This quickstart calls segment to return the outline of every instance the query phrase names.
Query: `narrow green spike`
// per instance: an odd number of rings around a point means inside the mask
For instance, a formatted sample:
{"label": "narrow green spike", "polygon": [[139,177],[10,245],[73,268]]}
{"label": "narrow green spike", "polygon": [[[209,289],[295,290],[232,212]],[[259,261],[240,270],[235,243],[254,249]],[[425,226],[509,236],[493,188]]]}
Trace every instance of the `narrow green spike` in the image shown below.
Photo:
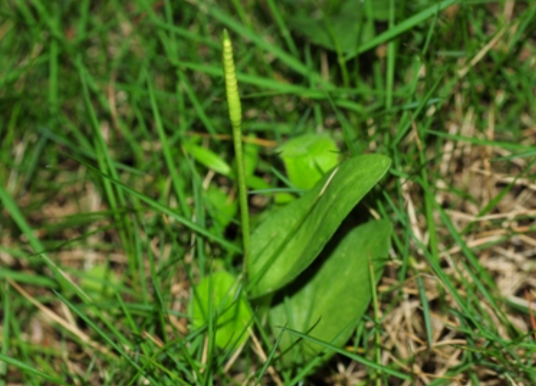
{"label": "narrow green spike", "polygon": [[241,128],[241,104],[238,89],[236,74],[233,55],[232,43],[226,30],[224,29],[222,46],[223,50],[223,63],[225,78],[227,98],[228,102],[229,115],[234,131],[237,127],[240,132]]}
{"label": "narrow green spike", "polygon": [[239,195],[239,203],[241,215],[242,235],[244,258],[244,273],[246,272],[247,260],[249,258],[250,244],[249,216],[244,161],[242,143],[242,135],[241,126],[242,118],[241,105],[237,82],[236,74],[233,56],[232,43],[226,30],[224,30],[222,42],[223,60],[223,66],[229,115],[232,127],[237,170]]}

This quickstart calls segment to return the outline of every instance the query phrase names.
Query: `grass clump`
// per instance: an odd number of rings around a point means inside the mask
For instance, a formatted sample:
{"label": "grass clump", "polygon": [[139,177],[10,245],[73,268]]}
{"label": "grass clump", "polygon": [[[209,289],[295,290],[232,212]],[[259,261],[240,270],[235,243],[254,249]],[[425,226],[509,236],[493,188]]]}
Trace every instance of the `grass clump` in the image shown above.
{"label": "grass clump", "polygon": [[[414,3],[364,1],[360,6],[334,1],[317,4],[234,2],[227,3],[126,1],[60,3],[7,1],[0,4],[0,279],[1,317],[0,384],[152,385],[199,384],[425,384],[534,384],[533,261],[535,241],[535,59],[534,23],[536,7],[532,2],[423,1]],[[301,330],[267,328],[263,303],[248,301],[247,339],[221,349],[216,343],[218,308],[210,307],[205,325],[192,325],[192,287],[215,272],[227,271],[237,278],[243,271],[236,168],[221,62],[221,33],[225,27],[232,38],[243,113],[244,174],[252,229],[308,194],[292,183],[277,149],[302,135],[322,134],[336,142],[341,160],[375,154],[393,160],[387,176],[351,212],[347,221],[363,222],[381,217],[394,231],[384,273],[371,297],[373,305],[357,323],[342,348]],[[287,366],[281,348],[296,340],[321,346],[327,361],[319,368],[320,355]],[[347,39],[340,25],[350,22],[354,39]]]}

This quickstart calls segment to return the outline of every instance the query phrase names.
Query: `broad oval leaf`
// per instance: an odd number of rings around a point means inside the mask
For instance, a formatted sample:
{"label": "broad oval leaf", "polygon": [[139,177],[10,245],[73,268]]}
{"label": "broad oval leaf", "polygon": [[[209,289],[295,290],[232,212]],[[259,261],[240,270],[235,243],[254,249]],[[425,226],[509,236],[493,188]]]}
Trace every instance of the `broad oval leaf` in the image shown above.
{"label": "broad oval leaf", "polygon": [[310,189],[322,178],[323,174],[336,166],[339,162],[339,151],[334,140],[327,135],[313,134],[306,134],[294,138],[288,141],[279,147],[280,155],[284,162],[288,177],[295,187],[302,189]]}
{"label": "broad oval leaf", "polygon": [[[269,322],[273,330],[286,327],[338,347],[344,345],[352,335],[354,329],[368,307],[373,289],[370,272],[370,262],[374,267],[375,286],[380,278],[389,252],[392,227],[387,220],[371,222],[353,229],[347,233],[337,242],[330,242],[317,261],[312,265],[290,285],[277,293],[272,307],[269,313]],[[290,332],[285,332],[280,341],[280,351],[285,353],[282,359],[285,366],[297,365],[313,359],[324,349],[321,345],[309,342],[305,338],[296,344],[298,338]],[[328,352],[324,359],[330,357]]]}
{"label": "broad oval leaf", "polygon": [[387,171],[391,162],[389,158],[382,155],[370,154],[357,156],[345,161],[332,171],[328,173],[308,192],[298,199],[272,215],[257,228],[252,235],[250,256],[247,269],[250,282],[250,296],[257,297],[273,292],[289,283],[309,266],[329,240],[347,215],[364,196],[380,179]]}
{"label": "broad oval leaf", "polygon": [[237,346],[244,342],[248,336],[245,330],[252,317],[251,311],[239,287],[237,279],[229,273],[225,271],[219,271],[202,279],[196,287],[196,293],[192,295],[193,309],[193,324],[194,328],[199,328],[208,324],[211,320],[215,321],[216,331],[215,342],[218,347],[225,348],[231,345]]}

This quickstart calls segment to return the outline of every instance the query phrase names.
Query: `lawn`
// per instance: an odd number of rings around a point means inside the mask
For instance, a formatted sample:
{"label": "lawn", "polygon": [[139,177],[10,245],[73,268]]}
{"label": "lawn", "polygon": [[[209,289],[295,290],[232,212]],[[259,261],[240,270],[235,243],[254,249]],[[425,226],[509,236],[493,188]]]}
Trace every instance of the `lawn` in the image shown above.
{"label": "lawn", "polygon": [[[536,164],[536,1],[419,0],[414,2],[389,0],[259,1],[83,0],[79,1],[3,0],[0,11],[0,385],[536,385]],[[237,109],[229,83],[230,57],[233,53],[242,110]],[[234,50],[226,52],[224,77],[221,45],[226,30]]]}

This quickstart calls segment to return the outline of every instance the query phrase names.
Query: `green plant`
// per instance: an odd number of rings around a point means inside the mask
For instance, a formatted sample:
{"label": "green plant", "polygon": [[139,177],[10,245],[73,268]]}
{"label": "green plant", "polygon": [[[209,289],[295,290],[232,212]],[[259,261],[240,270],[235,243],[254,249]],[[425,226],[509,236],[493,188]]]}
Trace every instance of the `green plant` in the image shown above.
{"label": "green plant", "polygon": [[[334,140],[327,135],[311,134],[306,134],[294,138],[288,141],[279,147],[280,155],[284,163],[288,178],[294,187],[300,189],[310,189],[322,178],[323,174],[334,168],[339,162],[338,148]],[[280,193],[275,196],[275,201],[280,204],[291,202],[294,197],[288,193]]]}
{"label": "green plant", "polygon": [[[351,211],[385,174],[390,166],[390,159],[382,155],[371,154],[355,156],[338,163],[338,150],[332,140],[324,136],[307,136],[283,145],[280,149],[291,181],[299,188],[308,189],[303,195],[269,216],[253,232],[250,243],[245,176],[243,162],[240,103],[234,70],[231,45],[228,35],[223,32],[224,68],[230,117],[233,128],[244,245],[244,274],[236,279],[228,272],[220,270],[205,278],[197,285],[193,299],[194,326],[200,328],[206,325],[217,346],[224,348],[243,342],[251,313],[246,304],[246,298],[268,316],[268,323],[275,334],[282,328],[287,329],[280,340],[283,367],[308,362],[325,349],[318,341],[339,347],[346,342],[368,306],[377,280],[381,276],[390,245],[391,225],[387,220],[372,221],[360,226],[340,226]],[[299,339],[291,331],[308,334]],[[315,344],[308,340],[318,340]]]}
{"label": "green plant", "polygon": [[[536,384],[534,325],[534,235],[536,231],[534,86],[536,82],[535,2],[436,0],[397,2],[393,0],[261,1],[188,2],[135,0],[102,2],[1,1],[0,5],[1,119],[0,131],[0,384],[45,385],[288,385],[505,384]],[[381,279],[381,289],[371,291],[373,298],[366,313],[344,347],[316,335],[331,314],[314,301],[298,310],[297,286],[312,282],[328,251],[339,244],[352,226],[344,221],[318,257],[298,277],[269,296],[253,299],[241,270],[242,254],[236,169],[220,61],[222,27],[232,34],[244,121],[244,159],[252,230],[286,205],[297,200],[343,160],[366,149],[391,157],[389,180],[374,188],[348,217],[366,221],[368,210],[393,224],[389,265]],[[290,173],[282,147],[292,143],[305,148],[304,136],[318,137],[319,132],[330,136],[338,146],[335,164],[317,174],[319,163],[314,156],[311,171],[298,174],[311,185],[304,187]],[[237,292],[252,313],[245,327],[238,318],[224,350],[217,347],[214,332],[238,309]],[[213,304],[206,303],[206,321],[192,321],[192,287],[203,280],[213,285]],[[339,355],[317,371],[323,353],[302,362],[314,346]],[[293,312],[277,323],[272,311],[286,300]],[[216,276],[224,269],[235,285],[222,292]],[[302,323],[299,314],[317,311],[312,325]],[[349,279],[338,277],[316,291],[326,291]],[[381,273],[370,269],[371,289]],[[358,267],[378,261],[366,256]],[[388,2],[381,20],[376,11]]]}

